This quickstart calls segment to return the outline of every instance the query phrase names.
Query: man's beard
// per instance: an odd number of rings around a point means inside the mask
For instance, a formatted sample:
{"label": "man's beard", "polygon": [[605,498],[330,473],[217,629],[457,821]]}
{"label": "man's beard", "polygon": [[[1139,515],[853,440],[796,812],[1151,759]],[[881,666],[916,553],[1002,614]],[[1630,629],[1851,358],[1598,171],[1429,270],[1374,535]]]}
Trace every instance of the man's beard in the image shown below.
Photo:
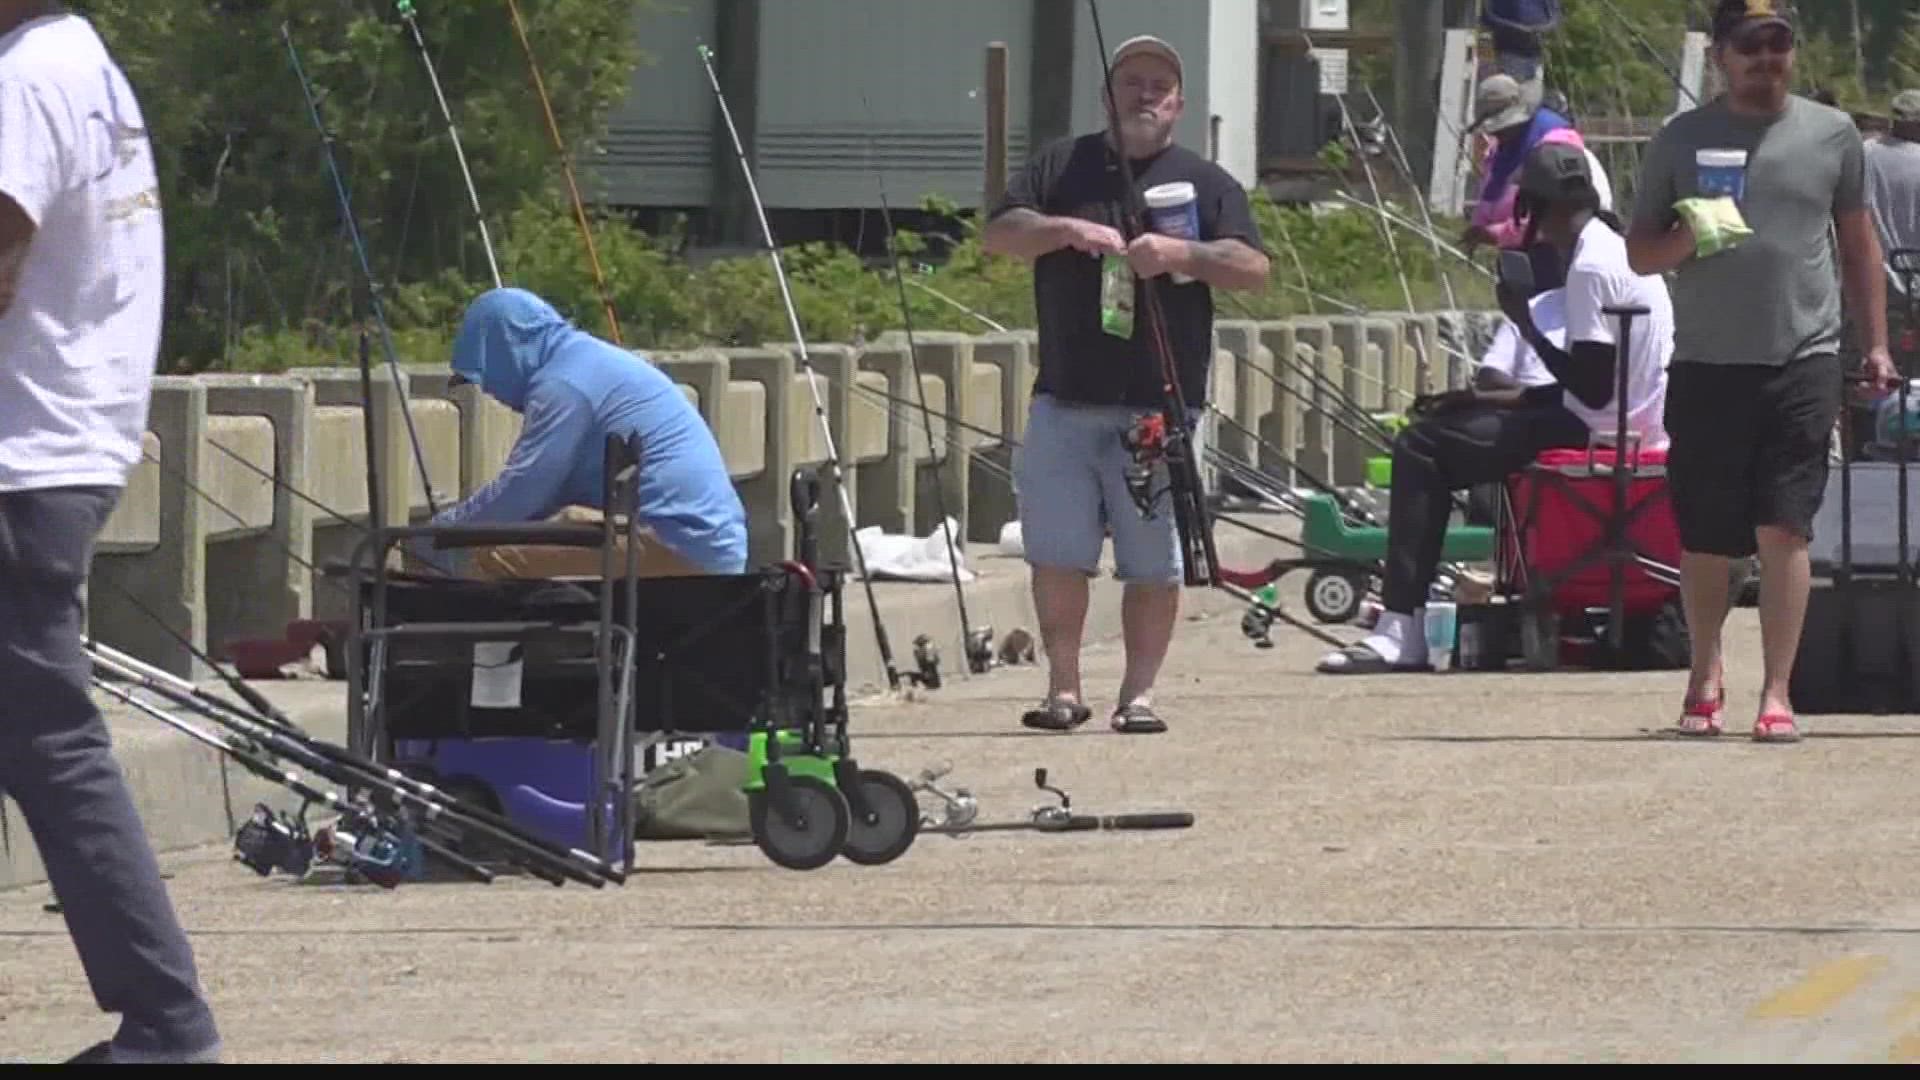
{"label": "man's beard", "polygon": [[1762,103],[1774,101],[1785,90],[1787,79],[1784,67],[1766,67],[1752,71],[1736,85],[1735,93],[1741,100],[1753,103]]}
{"label": "man's beard", "polygon": [[1123,117],[1119,125],[1119,133],[1124,140],[1137,146],[1156,147],[1165,141],[1170,131],[1170,127],[1155,116],[1134,112]]}

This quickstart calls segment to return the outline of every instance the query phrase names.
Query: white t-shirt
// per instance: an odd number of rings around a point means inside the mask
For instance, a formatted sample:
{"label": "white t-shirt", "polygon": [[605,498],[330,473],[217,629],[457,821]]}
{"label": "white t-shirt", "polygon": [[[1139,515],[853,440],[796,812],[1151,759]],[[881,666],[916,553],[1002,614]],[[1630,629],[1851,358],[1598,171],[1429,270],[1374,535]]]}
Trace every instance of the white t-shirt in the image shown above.
{"label": "white t-shirt", "polygon": [[[1565,291],[1567,338],[1570,346],[1583,341],[1616,345],[1621,317],[1605,313],[1608,306],[1645,306],[1649,314],[1632,317],[1627,382],[1627,423],[1629,434],[1638,433],[1642,449],[1663,449],[1669,444],[1662,418],[1674,329],[1673,309],[1664,281],[1656,275],[1636,275],[1629,266],[1624,237],[1596,217],[1582,229],[1568,273]],[[1610,437],[1618,431],[1617,403],[1610,399],[1604,409],[1591,409],[1568,392],[1563,400],[1566,407],[1584,420],[1595,433]]]}
{"label": "white t-shirt", "polygon": [[[1521,336],[1512,321],[1503,320],[1480,364],[1481,369],[1494,369],[1519,386],[1530,388],[1555,384],[1555,378],[1536,352]],[[1566,321],[1564,288],[1557,288],[1537,294],[1528,301],[1533,324],[1550,343],[1564,350]]]}
{"label": "white t-shirt", "polygon": [[158,350],[164,299],[163,231],[157,177],[141,109],[129,84],[88,21],[64,13],[30,20],[0,38],[0,187],[36,225],[11,307],[0,318],[0,491],[83,485],[122,486],[141,453]]}

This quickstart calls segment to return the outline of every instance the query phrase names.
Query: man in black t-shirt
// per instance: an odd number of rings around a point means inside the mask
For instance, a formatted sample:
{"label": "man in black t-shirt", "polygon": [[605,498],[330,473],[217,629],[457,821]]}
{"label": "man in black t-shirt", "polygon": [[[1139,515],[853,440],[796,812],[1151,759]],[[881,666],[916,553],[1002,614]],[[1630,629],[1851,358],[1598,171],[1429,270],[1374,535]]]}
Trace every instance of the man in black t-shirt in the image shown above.
{"label": "man in black t-shirt", "polygon": [[[1047,699],[1022,718],[1027,727],[1067,731],[1086,721],[1078,660],[1089,589],[1107,534],[1114,539],[1116,575],[1126,586],[1123,609],[1126,670],[1111,720],[1120,731],[1165,731],[1148,700],[1175,626],[1183,569],[1171,507],[1162,497],[1152,518],[1144,518],[1127,492],[1125,436],[1141,414],[1160,410],[1166,399],[1144,284],[1151,279],[1186,404],[1193,419],[1205,404],[1212,349],[1213,288],[1262,289],[1269,269],[1244,189],[1221,168],[1172,141],[1182,107],[1180,58],[1164,41],[1143,35],[1124,42],[1114,51],[1108,130],[1061,140],[1042,149],[1010,183],[982,235],[985,251],[1033,261],[1039,354],[1033,401],[1014,467],[1022,534],[1051,681]],[[1180,184],[1192,188],[1192,214],[1157,205],[1147,231],[1128,243],[1122,229],[1127,203],[1115,141],[1124,147],[1138,192],[1179,197]],[[1131,326],[1112,315],[1121,302],[1131,303]],[[1162,465],[1152,489],[1164,492],[1168,482]]]}

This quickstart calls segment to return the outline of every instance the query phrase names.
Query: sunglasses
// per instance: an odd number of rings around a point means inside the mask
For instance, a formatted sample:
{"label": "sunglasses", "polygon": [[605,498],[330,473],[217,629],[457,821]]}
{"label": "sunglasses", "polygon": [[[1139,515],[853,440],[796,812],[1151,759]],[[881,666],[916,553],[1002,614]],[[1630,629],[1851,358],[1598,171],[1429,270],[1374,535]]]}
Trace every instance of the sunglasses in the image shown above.
{"label": "sunglasses", "polygon": [[1732,50],[1744,56],[1754,56],[1766,51],[1780,56],[1792,51],[1795,43],[1793,34],[1789,31],[1775,27],[1740,36],[1730,43]]}

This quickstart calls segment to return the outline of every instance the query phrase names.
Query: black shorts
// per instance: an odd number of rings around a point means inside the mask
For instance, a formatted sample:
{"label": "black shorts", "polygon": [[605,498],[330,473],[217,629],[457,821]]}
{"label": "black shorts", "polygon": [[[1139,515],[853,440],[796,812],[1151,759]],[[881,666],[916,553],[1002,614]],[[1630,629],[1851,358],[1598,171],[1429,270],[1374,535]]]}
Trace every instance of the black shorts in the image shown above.
{"label": "black shorts", "polygon": [[1772,525],[1811,539],[1813,520],[1824,498],[1831,440],[1843,398],[1842,369],[1837,355],[1825,354],[1801,359],[1782,366],[1675,363],[1669,371],[1663,418],[1671,441],[1668,457],[1669,491],[1684,550],[1740,558],[1756,553],[1755,528]]}

